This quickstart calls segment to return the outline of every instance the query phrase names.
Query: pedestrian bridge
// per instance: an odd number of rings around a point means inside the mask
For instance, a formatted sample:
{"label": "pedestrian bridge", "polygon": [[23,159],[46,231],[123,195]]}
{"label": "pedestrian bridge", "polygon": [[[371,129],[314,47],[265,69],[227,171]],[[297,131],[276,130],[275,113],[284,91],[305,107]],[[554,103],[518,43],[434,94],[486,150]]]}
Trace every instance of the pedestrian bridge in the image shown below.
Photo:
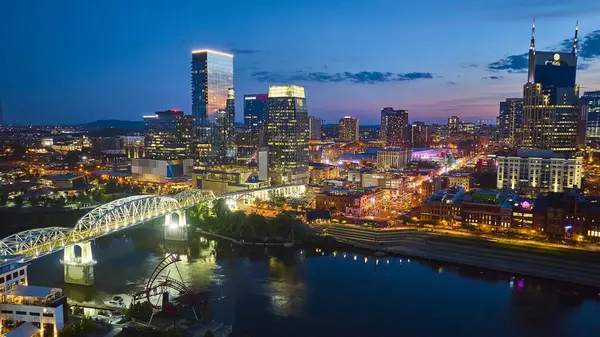
{"label": "pedestrian bridge", "polygon": [[[25,262],[65,249],[65,256],[63,263],[81,265],[94,264],[91,252],[90,241],[108,234],[136,226],[150,220],[164,216],[166,227],[180,227],[183,232],[185,225],[185,209],[220,198],[236,201],[244,199],[261,200],[268,200],[271,196],[280,195],[288,197],[305,192],[305,185],[289,185],[227,193],[216,197],[211,191],[201,190],[187,190],[173,196],[141,195],[121,198],[100,206],[92,210],[79,219],[73,228],[59,227],[51,227],[28,230],[17,233],[0,240],[0,255],[23,255]],[[80,247],[81,253],[78,257],[74,250],[76,246]],[[177,214],[177,222],[173,219]]]}

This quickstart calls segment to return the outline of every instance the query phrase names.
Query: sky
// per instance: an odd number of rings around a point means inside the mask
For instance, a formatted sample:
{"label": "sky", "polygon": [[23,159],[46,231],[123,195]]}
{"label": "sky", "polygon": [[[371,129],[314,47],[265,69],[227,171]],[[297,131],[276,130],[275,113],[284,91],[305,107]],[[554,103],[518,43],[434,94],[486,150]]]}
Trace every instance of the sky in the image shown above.
{"label": "sky", "polygon": [[178,108],[191,113],[191,50],[209,48],[234,53],[234,83],[236,91],[236,120],[243,120],[243,94],[267,93],[269,84],[296,84],[305,86],[309,114],[323,118],[325,123],[335,123],[346,114],[357,117],[362,125],[379,123],[380,109],[386,106],[408,110],[410,121],[444,122],[449,115],[457,115],[466,120],[495,119],[500,101],[507,97],[520,97],[526,78],[524,71],[531,32],[532,17],[536,17],[536,45],[538,50],[570,50],[577,20],[581,45],[578,78],[582,91],[600,90],[600,0],[440,0],[418,1],[394,0],[329,0],[277,1],[265,0],[191,1],[119,0],[88,1],[74,0],[38,0],[34,1],[0,1],[0,95],[6,124],[74,124],[103,119],[139,120],[155,111]]}

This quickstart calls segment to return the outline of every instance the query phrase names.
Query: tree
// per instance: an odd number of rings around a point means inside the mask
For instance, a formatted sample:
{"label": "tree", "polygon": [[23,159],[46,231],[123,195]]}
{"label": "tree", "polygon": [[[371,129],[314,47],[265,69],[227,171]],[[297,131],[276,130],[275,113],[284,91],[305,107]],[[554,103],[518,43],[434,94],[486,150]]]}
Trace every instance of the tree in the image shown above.
{"label": "tree", "polygon": [[209,330],[207,330],[204,335],[204,337],[214,337],[214,334]]}
{"label": "tree", "polygon": [[29,198],[28,199],[28,200],[32,207],[37,207],[40,202],[40,197],[31,197]]}
{"label": "tree", "polygon": [[83,193],[81,193],[77,195],[75,199],[75,202],[79,203],[81,205],[85,203],[89,203],[90,201],[90,197]]}
{"label": "tree", "polygon": [[79,151],[68,151],[63,160],[66,163],[70,164],[74,164],[80,161],[81,156],[81,152]]}
{"label": "tree", "polygon": [[283,206],[286,201],[286,199],[284,196],[280,195],[275,195],[271,196],[268,203],[273,207],[279,207]]}
{"label": "tree", "polygon": [[24,201],[23,197],[19,196],[17,196],[13,198],[13,201],[17,207],[21,207],[23,205],[23,201]]}
{"label": "tree", "polygon": [[87,336],[94,332],[96,329],[96,325],[94,321],[90,318],[89,317],[85,317],[81,320],[80,325],[82,334],[86,336]]}
{"label": "tree", "polygon": [[117,185],[115,181],[113,180],[109,180],[106,185],[106,192],[110,194],[118,192],[117,191]]}
{"label": "tree", "polygon": [[26,152],[26,150],[24,146],[18,142],[13,142],[9,145],[10,151],[9,160],[18,160],[22,159]]}
{"label": "tree", "polygon": [[66,326],[60,331],[59,332],[58,336],[61,337],[77,337],[78,333],[78,327],[75,325],[68,325],[70,326]]}
{"label": "tree", "polygon": [[226,200],[223,198],[219,198],[213,202],[212,211],[214,215],[218,218],[224,217],[228,215],[229,215],[230,211],[228,205],[227,207]]}
{"label": "tree", "polygon": [[8,199],[9,198],[5,195],[0,195],[0,206],[6,206]]}

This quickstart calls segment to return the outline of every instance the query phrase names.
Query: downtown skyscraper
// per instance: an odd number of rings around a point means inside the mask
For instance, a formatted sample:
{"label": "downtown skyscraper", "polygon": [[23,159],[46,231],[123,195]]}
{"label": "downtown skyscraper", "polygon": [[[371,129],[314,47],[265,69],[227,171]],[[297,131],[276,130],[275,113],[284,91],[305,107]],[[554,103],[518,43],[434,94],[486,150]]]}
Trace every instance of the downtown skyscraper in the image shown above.
{"label": "downtown skyscraper", "polygon": [[268,163],[269,177],[273,185],[290,184],[302,184],[308,182],[308,162],[309,158],[308,147],[308,115],[304,87],[293,85],[278,85],[269,87],[267,111],[267,127],[266,131],[268,150]]}
{"label": "downtown skyscraper", "polygon": [[408,110],[395,110],[391,107],[386,107],[381,110],[381,123],[380,136],[386,147],[401,147],[407,145],[409,137],[408,136]]}
{"label": "downtown skyscraper", "polygon": [[265,123],[266,122],[267,108],[268,94],[254,94],[250,95],[244,95],[244,123],[248,133],[248,137],[250,144],[256,147],[264,145]]}
{"label": "downtown skyscraper", "polygon": [[571,52],[561,52],[537,51],[535,47],[535,24],[534,22],[529,50],[528,71],[528,79],[523,92],[523,114],[521,126],[522,130],[521,144],[522,148],[535,148],[564,153],[569,156],[574,154],[578,144],[577,132],[580,122],[579,87],[576,83],[576,76],[578,52],[578,31],[576,27],[573,45]]}
{"label": "downtown skyscraper", "polygon": [[233,55],[217,51],[205,49],[192,51],[192,115],[194,119],[194,130],[199,142],[196,150],[201,161],[211,164],[222,164],[228,156],[228,148],[233,142],[234,116],[230,115],[235,112],[232,106],[233,98]]}
{"label": "downtown skyscraper", "polygon": [[309,139],[312,140],[321,140],[322,136],[322,128],[321,130],[322,119],[318,117],[314,116],[308,116],[309,120]]}
{"label": "downtown skyscraper", "polygon": [[586,145],[595,151],[600,151],[600,91],[592,91],[590,92],[585,92],[581,98],[582,108],[582,113],[584,114],[586,123],[585,133]]}
{"label": "downtown skyscraper", "polygon": [[339,125],[338,129],[339,135],[339,139],[342,141],[348,141],[348,142],[352,141],[359,140],[359,119],[349,116],[345,116],[339,120]]}
{"label": "downtown skyscraper", "polygon": [[523,110],[523,98],[506,98],[505,102],[500,102],[499,107],[499,115],[497,119],[498,135],[499,139],[512,146],[516,145],[518,139],[520,139],[521,126]]}
{"label": "downtown skyscraper", "polygon": [[166,160],[181,159],[187,159],[192,157],[191,145],[192,129],[192,124],[193,118],[189,115],[185,115],[183,111],[179,110],[169,110],[165,111],[157,111],[154,115],[144,116],[145,135],[144,139],[144,143],[146,158]]}

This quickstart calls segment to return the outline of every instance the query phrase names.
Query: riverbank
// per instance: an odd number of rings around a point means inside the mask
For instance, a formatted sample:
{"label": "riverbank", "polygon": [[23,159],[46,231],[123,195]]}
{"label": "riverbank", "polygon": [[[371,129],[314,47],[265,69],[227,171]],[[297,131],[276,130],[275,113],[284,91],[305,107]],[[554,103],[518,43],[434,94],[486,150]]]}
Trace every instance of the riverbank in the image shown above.
{"label": "riverbank", "polygon": [[237,240],[233,238],[223,235],[207,232],[196,228],[196,233],[201,234],[213,239],[220,239],[224,240],[240,245],[245,245],[268,246],[279,246],[292,247],[296,244],[300,243],[299,241],[289,242],[280,242],[258,241],[251,241]]}
{"label": "riverbank", "polygon": [[326,234],[339,241],[356,247],[388,253],[466,265],[504,272],[596,287],[600,287],[600,271],[597,267],[600,262],[600,253],[589,251],[531,244],[516,244],[491,240],[487,238],[463,237],[429,231],[422,231],[411,229],[404,229],[380,231],[364,228],[332,225],[318,228]]}

